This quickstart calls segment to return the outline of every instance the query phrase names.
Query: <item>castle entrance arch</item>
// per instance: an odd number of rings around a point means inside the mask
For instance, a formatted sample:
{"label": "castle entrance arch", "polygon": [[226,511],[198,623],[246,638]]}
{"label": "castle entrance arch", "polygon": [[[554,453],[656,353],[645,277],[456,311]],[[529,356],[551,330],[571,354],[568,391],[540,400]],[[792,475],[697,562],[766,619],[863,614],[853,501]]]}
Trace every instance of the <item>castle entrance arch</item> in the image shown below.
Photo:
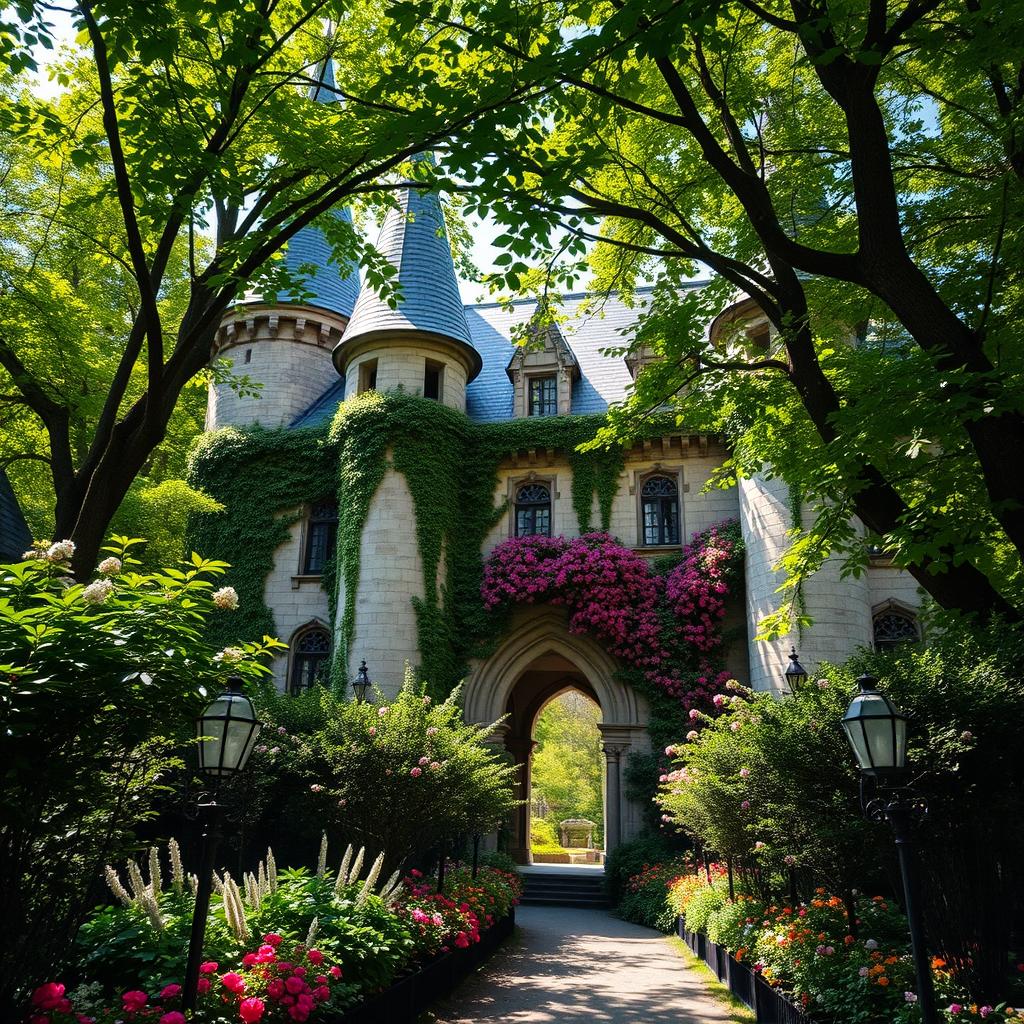
{"label": "castle entrance arch", "polygon": [[630,753],[650,751],[647,733],[648,708],[642,697],[616,677],[618,662],[590,637],[569,633],[566,610],[545,605],[522,609],[514,616],[511,627],[492,655],[474,666],[466,682],[465,713],[467,721],[488,724],[504,717],[490,741],[507,752],[517,767],[517,798],[522,801],[512,823],[511,854],[519,863],[530,864],[530,773],[534,743],[533,730],[538,714],[551,699],[568,689],[578,689],[597,703],[601,712],[599,724],[605,761],[604,811],[605,852],[609,852],[640,830],[640,810],[623,792],[623,771]]}

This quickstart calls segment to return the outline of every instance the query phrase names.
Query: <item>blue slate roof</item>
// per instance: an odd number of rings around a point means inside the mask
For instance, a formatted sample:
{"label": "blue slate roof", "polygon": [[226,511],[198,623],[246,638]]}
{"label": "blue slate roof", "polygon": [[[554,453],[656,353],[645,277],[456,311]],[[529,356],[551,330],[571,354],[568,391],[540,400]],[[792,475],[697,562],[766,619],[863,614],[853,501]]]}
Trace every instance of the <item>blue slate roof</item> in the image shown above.
{"label": "blue slate roof", "polygon": [[[277,296],[279,302],[300,301],[305,304],[330,310],[346,317],[351,317],[361,284],[357,265],[339,266],[334,260],[332,249],[322,231],[313,225],[301,229],[288,243],[284,255],[285,264],[291,276],[302,282],[303,290],[311,295],[298,301],[286,294]],[[335,91],[334,63],[329,59],[318,69],[317,82],[309,89],[309,98],[325,104],[340,102],[340,98]],[[331,210],[329,215],[351,226],[352,214],[346,206]],[[261,301],[261,296],[251,292],[244,297],[247,302]]]}
{"label": "blue slate roof", "polygon": [[32,540],[30,532],[13,489],[5,472],[0,469],[0,561],[16,561],[31,546]]}
{"label": "blue slate roof", "polygon": [[353,339],[382,331],[405,331],[428,332],[470,345],[471,339],[460,294],[438,194],[408,187],[397,194],[398,208],[387,211],[377,244],[378,250],[397,270],[402,293],[394,309],[368,284],[364,285],[341,343],[345,345]]}
{"label": "blue slate roof", "polygon": [[[585,292],[566,295],[558,311],[566,317],[558,326],[579,367],[579,377],[573,382],[571,414],[602,414],[612,404],[625,398],[632,382],[624,357],[604,355],[602,350],[628,344],[637,319],[650,297],[651,289],[638,287],[632,308],[616,294],[598,298]],[[499,303],[469,304],[462,307],[471,342],[482,358],[482,370],[467,388],[467,415],[475,422],[493,422],[510,419],[513,414],[513,386],[505,370],[516,348],[511,339],[514,326],[528,320],[536,306],[535,299],[515,301],[510,309]],[[339,380],[293,422],[292,426],[313,426],[330,420],[344,396],[344,380]]]}

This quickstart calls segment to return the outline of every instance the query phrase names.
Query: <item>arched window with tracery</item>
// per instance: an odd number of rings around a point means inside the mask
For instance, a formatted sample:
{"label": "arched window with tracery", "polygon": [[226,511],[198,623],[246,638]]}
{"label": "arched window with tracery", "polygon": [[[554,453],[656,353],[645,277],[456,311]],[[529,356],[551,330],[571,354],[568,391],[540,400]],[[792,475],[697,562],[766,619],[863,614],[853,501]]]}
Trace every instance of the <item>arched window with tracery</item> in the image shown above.
{"label": "arched window with tracery", "polygon": [[551,494],[549,486],[539,483],[531,483],[519,487],[516,492],[515,505],[515,536],[551,536]]}
{"label": "arched window with tracery", "polygon": [[657,475],[648,478],[643,484],[641,490],[641,508],[643,535],[643,543],[648,546],[673,545],[680,543],[679,509],[679,491],[677,481],[670,476]]}
{"label": "arched window with tracery", "polygon": [[890,650],[902,644],[920,640],[920,634],[917,621],[911,613],[890,608],[875,615],[873,621],[873,642],[876,651],[882,652]]}
{"label": "arched window with tracery", "polygon": [[326,498],[314,503],[311,507],[307,525],[302,572],[307,575],[321,575],[328,560],[334,553],[337,533],[338,509],[336,499]]}
{"label": "arched window with tracery", "polygon": [[293,641],[291,671],[289,685],[290,692],[294,695],[305,691],[315,685],[326,685],[331,649],[331,638],[326,629],[315,627],[304,630]]}

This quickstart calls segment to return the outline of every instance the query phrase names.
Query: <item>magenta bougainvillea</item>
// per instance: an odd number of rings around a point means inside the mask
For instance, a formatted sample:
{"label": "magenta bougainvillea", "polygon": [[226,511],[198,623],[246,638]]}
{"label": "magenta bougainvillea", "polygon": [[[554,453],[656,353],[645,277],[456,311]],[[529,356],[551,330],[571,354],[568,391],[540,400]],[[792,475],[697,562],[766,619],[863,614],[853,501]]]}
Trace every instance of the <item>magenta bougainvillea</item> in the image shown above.
{"label": "magenta bougainvillea", "polygon": [[[739,545],[733,520],[693,536],[680,561],[666,576],[656,573],[645,558],[603,533],[590,533],[574,539],[539,537],[514,538],[497,545],[485,565],[481,595],[488,610],[516,603],[548,603],[567,607],[571,632],[590,634],[625,663],[642,671],[648,680],[689,706],[706,703],[722,686],[728,674],[716,671],[714,655],[722,643],[721,626]],[[701,674],[694,680],[687,668],[695,667]]]}

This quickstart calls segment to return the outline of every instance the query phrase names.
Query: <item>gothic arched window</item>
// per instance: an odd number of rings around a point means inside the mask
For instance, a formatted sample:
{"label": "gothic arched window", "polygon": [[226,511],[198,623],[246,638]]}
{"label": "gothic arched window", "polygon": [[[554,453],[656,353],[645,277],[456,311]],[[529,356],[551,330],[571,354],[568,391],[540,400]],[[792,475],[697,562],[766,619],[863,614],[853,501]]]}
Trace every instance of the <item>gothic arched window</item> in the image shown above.
{"label": "gothic arched window", "polygon": [[304,691],[315,685],[323,685],[327,682],[328,662],[331,650],[331,639],[327,630],[315,626],[300,633],[293,642],[292,651],[292,663],[289,690],[294,695]]}
{"label": "gothic arched window", "polygon": [[663,545],[674,545],[680,542],[678,485],[672,477],[658,475],[650,477],[643,483],[641,491],[641,507],[644,545],[652,546]]}
{"label": "gothic arched window", "polygon": [[881,652],[890,650],[904,643],[918,641],[920,637],[917,622],[911,614],[893,609],[889,609],[875,616],[873,620],[873,639],[875,650]]}
{"label": "gothic arched window", "polygon": [[312,505],[307,525],[302,572],[307,575],[319,575],[323,573],[324,567],[334,551],[336,541],[338,514],[337,502],[333,499],[324,499]]}
{"label": "gothic arched window", "polygon": [[515,501],[515,536],[551,536],[551,495],[549,487],[543,484],[531,483],[518,488]]}

